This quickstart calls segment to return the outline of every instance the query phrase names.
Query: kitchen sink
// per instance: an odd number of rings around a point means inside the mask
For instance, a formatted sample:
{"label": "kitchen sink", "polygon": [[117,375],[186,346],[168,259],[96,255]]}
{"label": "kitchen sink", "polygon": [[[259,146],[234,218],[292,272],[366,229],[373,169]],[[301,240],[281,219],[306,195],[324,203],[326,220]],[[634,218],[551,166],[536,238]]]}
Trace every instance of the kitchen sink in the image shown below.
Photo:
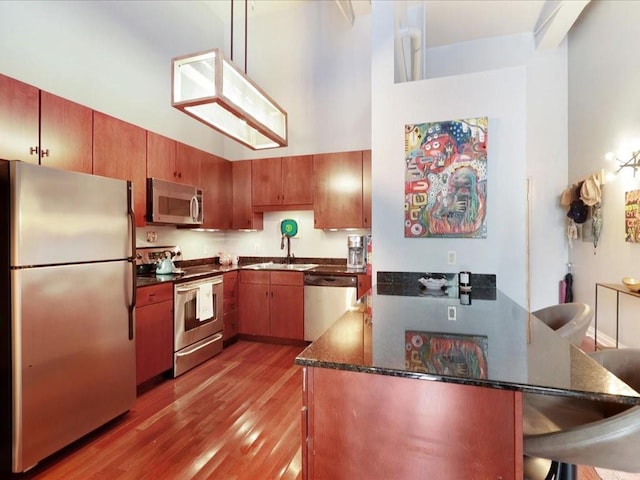
{"label": "kitchen sink", "polygon": [[301,271],[305,271],[313,268],[318,266],[318,264],[285,264],[269,262],[264,262],[266,263],[261,263],[244,266],[242,267],[243,269],[262,270],[284,270]]}

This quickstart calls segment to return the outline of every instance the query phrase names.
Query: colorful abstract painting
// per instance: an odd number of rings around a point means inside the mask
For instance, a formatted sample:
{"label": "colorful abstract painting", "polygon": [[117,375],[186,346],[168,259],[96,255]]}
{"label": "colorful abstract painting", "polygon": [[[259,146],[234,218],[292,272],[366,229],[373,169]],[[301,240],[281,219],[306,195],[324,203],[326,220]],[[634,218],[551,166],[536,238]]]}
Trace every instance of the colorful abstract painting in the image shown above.
{"label": "colorful abstract painting", "polygon": [[488,118],[483,117],[468,119],[405,125],[405,238],[436,237],[461,238],[486,238],[487,158]]}
{"label": "colorful abstract painting", "polygon": [[625,241],[635,243],[640,242],[640,190],[635,190],[633,191],[625,192]]}
{"label": "colorful abstract painting", "polygon": [[462,377],[469,378],[486,379],[488,374],[487,359],[488,340],[486,336],[474,335],[467,335],[413,331],[405,331],[405,368],[410,371]]}

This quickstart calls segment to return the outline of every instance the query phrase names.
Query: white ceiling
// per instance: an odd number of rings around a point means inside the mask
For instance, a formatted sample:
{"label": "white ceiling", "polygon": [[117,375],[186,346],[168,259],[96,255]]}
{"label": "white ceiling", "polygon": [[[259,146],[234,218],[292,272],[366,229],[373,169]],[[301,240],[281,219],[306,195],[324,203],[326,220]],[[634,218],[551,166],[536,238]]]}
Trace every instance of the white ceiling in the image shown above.
{"label": "white ceiling", "polygon": [[545,0],[430,0],[425,2],[425,8],[427,39],[427,46],[432,47],[446,45],[492,37],[534,32],[537,23],[545,4]]}
{"label": "white ceiling", "polygon": [[[399,4],[403,3],[409,6],[424,5],[425,10],[427,37],[427,46],[432,47],[446,45],[492,37],[534,32],[543,15],[549,15],[554,7],[562,2],[555,0],[427,0],[423,2],[419,0],[394,1]],[[247,6],[251,15],[273,13],[294,7],[301,3],[321,1],[335,3],[335,0],[248,0]],[[230,18],[231,0],[201,0],[224,22],[228,22]],[[370,14],[371,9],[371,0],[351,0],[357,23],[359,16]],[[242,16],[245,8],[245,0],[235,0],[234,7],[235,15]],[[372,0],[375,1],[392,1],[390,0]]]}

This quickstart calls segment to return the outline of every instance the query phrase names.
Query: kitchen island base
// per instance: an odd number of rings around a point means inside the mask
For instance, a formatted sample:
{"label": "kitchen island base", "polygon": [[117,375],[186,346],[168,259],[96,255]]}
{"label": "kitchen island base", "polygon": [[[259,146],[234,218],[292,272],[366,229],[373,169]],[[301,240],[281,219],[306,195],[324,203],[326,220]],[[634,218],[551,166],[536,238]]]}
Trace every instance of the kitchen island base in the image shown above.
{"label": "kitchen island base", "polygon": [[349,371],[304,366],[303,385],[302,433],[303,479],[387,479],[392,478],[413,479],[436,478],[441,480],[478,479],[516,480],[522,478],[522,396],[520,392]]}

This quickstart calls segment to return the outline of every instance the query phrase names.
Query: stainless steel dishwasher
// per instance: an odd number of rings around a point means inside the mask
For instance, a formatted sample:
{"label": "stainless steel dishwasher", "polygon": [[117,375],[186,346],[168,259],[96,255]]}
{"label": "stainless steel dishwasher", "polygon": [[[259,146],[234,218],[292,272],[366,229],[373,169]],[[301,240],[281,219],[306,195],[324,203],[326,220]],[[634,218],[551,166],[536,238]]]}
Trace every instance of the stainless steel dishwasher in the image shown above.
{"label": "stainless steel dishwasher", "polygon": [[334,275],[306,273],[304,277],[304,340],[309,341],[314,341],[321,335],[344,313],[357,301],[357,275]]}

